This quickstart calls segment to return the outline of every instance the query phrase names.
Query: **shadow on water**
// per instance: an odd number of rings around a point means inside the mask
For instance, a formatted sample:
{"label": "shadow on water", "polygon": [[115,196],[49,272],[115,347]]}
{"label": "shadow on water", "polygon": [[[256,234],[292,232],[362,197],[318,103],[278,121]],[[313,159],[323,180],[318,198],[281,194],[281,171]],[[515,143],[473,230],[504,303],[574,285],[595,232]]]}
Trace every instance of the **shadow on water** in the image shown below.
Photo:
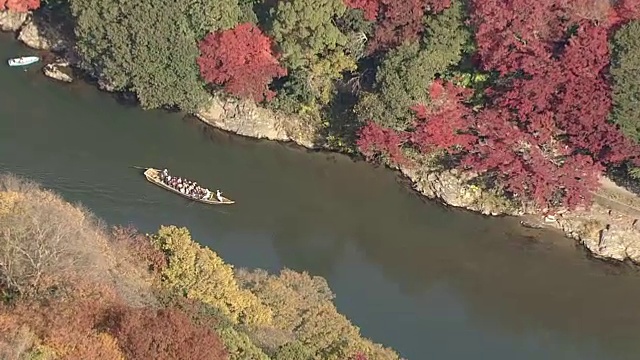
{"label": "shadow on water", "polygon": [[[335,293],[337,306],[371,338],[395,348],[410,359],[633,359],[640,351],[637,330],[640,326],[640,278],[635,270],[588,260],[582,251],[577,251],[573,242],[552,232],[521,229],[515,219],[493,219],[425,202],[399,183],[395,173],[338,155],[306,151],[286,145],[242,138],[213,130],[202,131],[202,124],[175,114],[119,106],[114,99],[80,84],[64,86],[3,66],[0,71],[5,86],[0,89],[0,169],[24,175],[58,191],[69,200],[82,202],[111,224],[133,224],[144,231],[155,231],[161,223],[188,226],[197,240],[215,249],[228,261],[239,266],[260,267],[275,271],[285,266],[326,277]],[[238,204],[226,207],[213,207],[194,203],[150,185],[133,166],[165,167],[208,186],[221,189]],[[0,41],[0,55],[6,58],[25,50],[12,42]]]}

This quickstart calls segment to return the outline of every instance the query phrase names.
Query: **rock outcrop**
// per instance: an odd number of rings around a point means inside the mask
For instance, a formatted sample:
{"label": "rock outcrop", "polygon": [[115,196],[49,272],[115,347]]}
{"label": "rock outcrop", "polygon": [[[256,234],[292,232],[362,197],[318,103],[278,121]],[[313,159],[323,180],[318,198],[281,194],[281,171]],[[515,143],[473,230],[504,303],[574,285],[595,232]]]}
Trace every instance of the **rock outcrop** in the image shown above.
{"label": "rock outcrop", "polygon": [[258,138],[281,141],[292,141],[302,146],[309,148],[317,147],[319,124],[315,124],[311,121],[292,116],[286,116],[258,106],[250,101],[231,99],[224,99],[217,97],[211,100],[209,106],[195,115],[204,122],[212,126],[244,136]]}
{"label": "rock outcrop", "polygon": [[[415,189],[426,196],[452,206],[464,208],[488,215],[516,215],[533,214],[528,220],[561,229],[570,237],[576,239],[597,257],[619,260],[630,259],[640,264],[640,223],[640,199],[633,194],[625,196],[635,198],[639,203],[626,208],[638,209],[637,215],[624,209],[625,205],[610,199],[597,202],[591,209],[568,212],[544,222],[539,210],[512,203],[489,191],[482,189],[469,183],[470,175],[453,171],[436,170],[427,165],[415,165],[397,168],[412,182]],[[291,141],[308,148],[319,148],[321,124],[308,119],[276,113],[250,102],[217,97],[212,99],[207,107],[195,115],[209,125],[244,136],[280,141]],[[100,89],[113,92],[114,86],[101,77],[100,71],[84,66],[77,55],[73,53],[74,46],[58,28],[25,14],[0,11],[0,29],[4,31],[19,31],[18,39],[30,47],[42,50],[49,50],[65,54],[65,58],[75,67],[83,68],[97,79]],[[45,66],[44,72],[47,76],[67,82],[73,79],[61,69],[62,64]],[[617,205],[623,211],[610,212]]]}
{"label": "rock outcrop", "polygon": [[48,77],[60,81],[70,83],[74,80],[68,72],[69,63],[65,61],[60,61],[62,62],[58,62],[47,64],[43,69],[43,73]]}
{"label": "rock outcrop", "polygon": [[6,10],[8,11],[0,11],[0,31],[16,31],[20,29],[27,20],[28,16],[28,13],[17,13],[12,11]]}
{"label": "rock outcrop", "polygon": [[49,50],[59,52],[65,51],[71,47],[68,40],[56,28],[41,21],[37,20],[33,18],[28,19],[20,29],[18,36],[18,39],[26,45],[32,48],[40,50]]}

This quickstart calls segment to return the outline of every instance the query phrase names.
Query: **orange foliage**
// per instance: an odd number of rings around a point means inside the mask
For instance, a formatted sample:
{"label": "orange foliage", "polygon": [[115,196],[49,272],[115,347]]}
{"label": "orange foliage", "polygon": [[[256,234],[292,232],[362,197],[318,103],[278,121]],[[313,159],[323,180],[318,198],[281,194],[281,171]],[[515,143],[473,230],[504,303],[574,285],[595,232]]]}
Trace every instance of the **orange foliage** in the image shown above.
{"label": "orange foliage", "polygon": [[221,341],[215,332],[210,327],[195,325],[185,313],[176,309],[159,309],[122,307],[118,309],[112,309],[106,320],[105,324],[111,334],[116,338],[127,358],[138,359],[171,360],[175,359],[206,360],[227,360],[227,354]]}
{"label": "orange foliage", "polygon": [[42,343],[54,351],[59,359],[82,359],[125,360],[116,341],[108,334],[100,332],[97,328],[106,309],[112,305],[113,297],[108,289],[101,289],[97,288],[89,289],[85,288],[78,291],[73,297],[52,299],[47,301],[22,301],[11,307],[7,306],[0,308],[0,319],[8,319],[0,322],[0,330],[5,331],[24,326],[28,327]]}
{"label": "orange foliage", "polygon": [[0,0],[0,10],[10,10],[16,12],[26,12],[30,10],[34,10],[40,7],[40,0]]}
{"label": "orange foliage", "polygon": [[131,259],[142,261],[147,269],[155,275],[159,275],[162,270],[167,267],[167,261],[165,256],[162,251],[156,248],[146,236],[140,233],[135,228],[131,227],[114,227],[112,233],[112,241],[116,244],[124,246],[130,254]]}

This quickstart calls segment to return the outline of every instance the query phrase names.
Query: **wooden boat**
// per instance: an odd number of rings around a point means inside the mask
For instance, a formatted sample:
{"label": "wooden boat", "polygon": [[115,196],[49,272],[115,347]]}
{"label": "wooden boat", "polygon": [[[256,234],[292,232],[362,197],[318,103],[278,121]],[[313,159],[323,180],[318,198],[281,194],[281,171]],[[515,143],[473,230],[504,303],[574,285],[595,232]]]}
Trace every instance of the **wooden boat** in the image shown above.
{"label": "wooden boat", "polygon": [[27,56],[23,57],[15,58],[8,60],[8,65],[13,67],[20,66],[24,66],[32,64],[37,62],[41,59],[40,58],[36,56]]}
{"label": "wooden boat", "polygon": [[209,199],[203,199],[190,196],[179,191],[163,183],[160,179],[160,172],[162,171],[154,168],[148,168],[144,171],[144,175],[148,181],[167,190],[178,194],[188,199],[199,202],[212,205],[224,205],[233,204],[236,202],[223,196],[222,197],[223,201],[218,201],[213,193]]}

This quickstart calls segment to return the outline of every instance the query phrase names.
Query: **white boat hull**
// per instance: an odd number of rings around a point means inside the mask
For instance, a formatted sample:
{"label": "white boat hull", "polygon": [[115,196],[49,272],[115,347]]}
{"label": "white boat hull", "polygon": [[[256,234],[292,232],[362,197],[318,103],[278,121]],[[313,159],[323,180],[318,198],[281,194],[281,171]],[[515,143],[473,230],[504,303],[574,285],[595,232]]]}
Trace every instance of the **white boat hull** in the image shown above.
{"label": "white boat hull", "polygon": [[22,57],[10,59],[8,61],[8,65],[13,67],[20,66],[24,66],[32,64],[37,62],[40,60],[39,57],[35,56],[25,56],[27,57]]}

